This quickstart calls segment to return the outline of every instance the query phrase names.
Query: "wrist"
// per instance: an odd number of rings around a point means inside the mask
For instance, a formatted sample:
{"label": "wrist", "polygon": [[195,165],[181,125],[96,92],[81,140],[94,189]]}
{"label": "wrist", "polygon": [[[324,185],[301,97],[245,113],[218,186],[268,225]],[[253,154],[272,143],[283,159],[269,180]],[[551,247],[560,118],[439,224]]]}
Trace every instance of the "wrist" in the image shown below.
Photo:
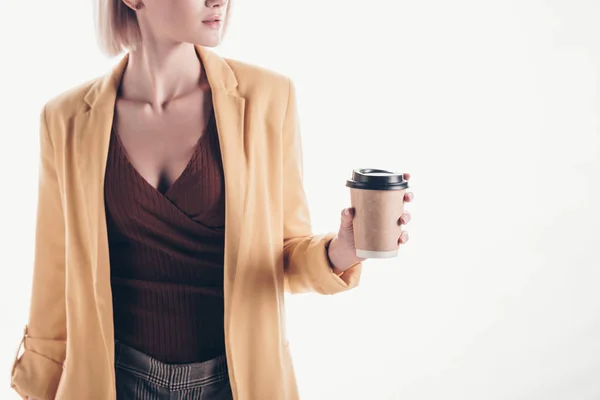
{"label": "wrist", "polygon": [[331,266],[334,272],[339,275],[343,273],[362,260],[356,256],[355,252],[348,249],[343,248],[339,241],[337,237],[336,237],[330,241],[327,246],[327,255]]}

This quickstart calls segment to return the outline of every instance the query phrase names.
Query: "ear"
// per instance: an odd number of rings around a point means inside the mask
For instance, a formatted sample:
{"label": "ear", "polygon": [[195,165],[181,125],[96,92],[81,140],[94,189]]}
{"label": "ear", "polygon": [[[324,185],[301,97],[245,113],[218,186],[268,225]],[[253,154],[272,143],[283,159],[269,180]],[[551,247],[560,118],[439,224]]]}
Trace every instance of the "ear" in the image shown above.
{"label": "ear", "polygon": [[144,5],[142,1],[140,0],[122,0],[123,3],[132,10],[135,11],[137,11],[141,9]]}

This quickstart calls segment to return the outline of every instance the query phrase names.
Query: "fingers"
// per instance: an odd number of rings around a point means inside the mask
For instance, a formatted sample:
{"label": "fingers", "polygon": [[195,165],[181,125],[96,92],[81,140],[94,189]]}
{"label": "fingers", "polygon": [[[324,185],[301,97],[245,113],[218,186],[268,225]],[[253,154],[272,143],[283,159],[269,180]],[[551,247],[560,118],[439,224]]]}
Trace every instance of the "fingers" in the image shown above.
{"label": "fingers", "polygon": [[404,225],[408,223],[411,219],[411,217],[410,213],[407,212],[402,215],[398,221],[398,225]]}
{"label": "fingers", "polygon": [[[402,215],[398,221],[398,225],[406,225],[411,219],[411,215],[407,212]],[[404,231],[401,235],[398,241],[399,244],[405,244],[409,239],[408,232]],[[404,202],[411,202],[414,198],[414,194],[411,192],[406,192],[404,196]],[[409,173],[404,173],[404,179],[408,181],[411,177]]]}
{"label": "fingers", "polygon": [[408,232],[405,231],[404,233],[403,231],[398,241],[398,244],[405,244],[409,239],[409,237]]}
{"label": "fingers", "polygon": [[352,208],[346,208],[342,210],[341,217],[341,228],[344,229],[352,229],[353,225],[352,223],[354,214],[354,209]]}
{"label": "fingers", "polygon": [[[406,194],[405,192],[404,200],[405,202],[409,202],[413,200],[414,196],[412,192],[407,192]],[[409,173],[404,173],[403,176],[406,181],[407,181],[411,178],[411,174]]]}
{"label": "fingers", "polygon": [[[408,223],[410,221],[411,217],[410,213],[404,213],[398,221],[398,225],[404,225]],[[398,241],[398,244],[404,244],[409,240],[409,236],[407,231],[403,231]]]}

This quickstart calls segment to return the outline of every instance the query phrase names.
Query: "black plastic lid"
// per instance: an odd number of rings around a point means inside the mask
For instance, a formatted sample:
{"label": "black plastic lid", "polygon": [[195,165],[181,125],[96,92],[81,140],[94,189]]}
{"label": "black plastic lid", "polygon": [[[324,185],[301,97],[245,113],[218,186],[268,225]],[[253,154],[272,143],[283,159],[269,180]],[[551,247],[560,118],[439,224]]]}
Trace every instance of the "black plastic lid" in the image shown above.
{"label": "black plastic lid", "polygon": [[374,190],[400,190],[408,188],[408,181],[404,180],[403,174],[400,174],[389,171],[377,169],[354,169],[351,180],[347,180],[346,185],[348,187],[357,189]]}

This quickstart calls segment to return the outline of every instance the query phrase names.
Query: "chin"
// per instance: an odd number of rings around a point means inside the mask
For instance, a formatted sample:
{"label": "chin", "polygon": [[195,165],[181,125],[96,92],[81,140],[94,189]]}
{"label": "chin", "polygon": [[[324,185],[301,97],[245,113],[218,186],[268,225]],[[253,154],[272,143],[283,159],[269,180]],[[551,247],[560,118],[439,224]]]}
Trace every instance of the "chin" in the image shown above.
{"label": "chin", "polygon": [[205,47],[213,48],[219,46],[219,44],[222,42],[220,41],[203,41],[196,43],[199,45]]}
{"label": "chin", "polygon": [[212,35],[208,35],[204,34],[200,35],[197,35],[192,42],[192,43],[205,47],[216,47],[220,44],[222,40],[221,36],[221,32]]}
{"label": "chin", "polygon": [[218,46],[221,42],[220,40],[197,40],[191,43],[205,47],[213,48]]}

